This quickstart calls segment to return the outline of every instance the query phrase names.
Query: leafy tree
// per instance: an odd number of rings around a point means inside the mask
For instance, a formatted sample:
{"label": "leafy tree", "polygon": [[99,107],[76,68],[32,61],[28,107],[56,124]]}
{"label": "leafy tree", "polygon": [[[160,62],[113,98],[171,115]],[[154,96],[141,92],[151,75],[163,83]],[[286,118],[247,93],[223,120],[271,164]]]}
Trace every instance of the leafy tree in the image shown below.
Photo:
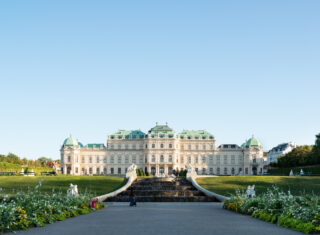
{"label": "leafy tree", "polygon": [[313,147],[313,153],[316,159],[317,159],[317,163],[320,163],[320,133],[316,135],[315,145]]}

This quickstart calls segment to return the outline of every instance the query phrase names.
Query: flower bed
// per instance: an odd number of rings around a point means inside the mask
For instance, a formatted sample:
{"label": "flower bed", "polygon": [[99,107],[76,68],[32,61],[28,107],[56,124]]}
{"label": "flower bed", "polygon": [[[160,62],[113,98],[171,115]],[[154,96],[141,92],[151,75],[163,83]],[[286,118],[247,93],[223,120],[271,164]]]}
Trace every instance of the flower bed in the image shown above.
{"label": "flower bed", "polygon": [[68,196],[61,192],[54,192],[54,190],[49,194],[40,192],[41,182],[33,189],[29,189],[27,193],[21,192],[17,192],[15,196],[0,195],[0,233],[23,229],[24,231],[30,227],[43,226],[48,223],[65,220],[67,218],[89,213],[95,209],[100,209],[105,206],[101,203],[96,203],[94,209],[90,209],[90,199],[92,195],[87,194],[76,196]]}
{"label": "flower bed", "polygon": [[319,218],[320,212],[320,197],[315,195],[293,196],[290,192],[286,193],[282,192],[275,184],[273,187],[268,189],[266,193],[259,195],[255,198],[247,198],[244,192],[237,191],[237,193],[229,199],[224,201],[223,207],[228,210],[232,210],[239,213],[245,214],[264,221],[277,224],[280,226],[306,233],[320,233],[320,228],[319,226],[320,222]]}

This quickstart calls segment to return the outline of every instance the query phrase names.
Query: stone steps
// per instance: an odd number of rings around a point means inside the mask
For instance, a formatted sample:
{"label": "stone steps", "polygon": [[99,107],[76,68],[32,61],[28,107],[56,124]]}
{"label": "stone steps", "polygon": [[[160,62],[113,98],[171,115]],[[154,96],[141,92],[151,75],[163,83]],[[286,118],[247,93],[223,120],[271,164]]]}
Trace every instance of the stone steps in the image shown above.
{"label": "stone steps", "polygon": [[137,202],[215,202],[218,200],[216,198],[207,196],[200,191],[197,190],[190,182],[183,178],[138,178],[132,185],[129,189],[125,191],[114,197],[106,199],[106,201],[121,202],[129,202],[129,196],[132,191],[135,194]]}

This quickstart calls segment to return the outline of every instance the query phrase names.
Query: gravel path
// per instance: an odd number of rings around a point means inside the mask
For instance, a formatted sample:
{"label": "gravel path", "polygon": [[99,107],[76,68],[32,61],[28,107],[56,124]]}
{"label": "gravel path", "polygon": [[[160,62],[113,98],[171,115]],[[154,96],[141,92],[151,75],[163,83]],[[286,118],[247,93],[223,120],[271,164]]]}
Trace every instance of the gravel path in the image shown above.
{"label": "gravel path", "polygon": [[70,235],[89,234],[146,234],[151,235],[162,234],[207,234],[224,235],[228,234],[237,235],[268,235],[273,234],[278,235],[301,234],[290,230],[246,216],[222,209],[222,203],[139,203],[137,207],[129,207],[127,203],[108,203],[108,207],[96,212],[86,215],[84,215],[47,225],[42,228],[33,228],[26,231],[19,232],[16,234],[49,235],[61,235],[66,234]]}

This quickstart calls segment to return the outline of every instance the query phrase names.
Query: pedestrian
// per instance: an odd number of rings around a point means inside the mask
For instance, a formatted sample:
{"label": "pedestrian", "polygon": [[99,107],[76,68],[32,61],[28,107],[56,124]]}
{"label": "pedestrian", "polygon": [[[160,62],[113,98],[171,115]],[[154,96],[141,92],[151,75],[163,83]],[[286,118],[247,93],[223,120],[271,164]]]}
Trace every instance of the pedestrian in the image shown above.
{"label": "pedestrian", "polygon": [[132,190],[129,196],[129,200],[130,204],[128,205],[132,206],[136,206],[136,200],[135,195]]}

